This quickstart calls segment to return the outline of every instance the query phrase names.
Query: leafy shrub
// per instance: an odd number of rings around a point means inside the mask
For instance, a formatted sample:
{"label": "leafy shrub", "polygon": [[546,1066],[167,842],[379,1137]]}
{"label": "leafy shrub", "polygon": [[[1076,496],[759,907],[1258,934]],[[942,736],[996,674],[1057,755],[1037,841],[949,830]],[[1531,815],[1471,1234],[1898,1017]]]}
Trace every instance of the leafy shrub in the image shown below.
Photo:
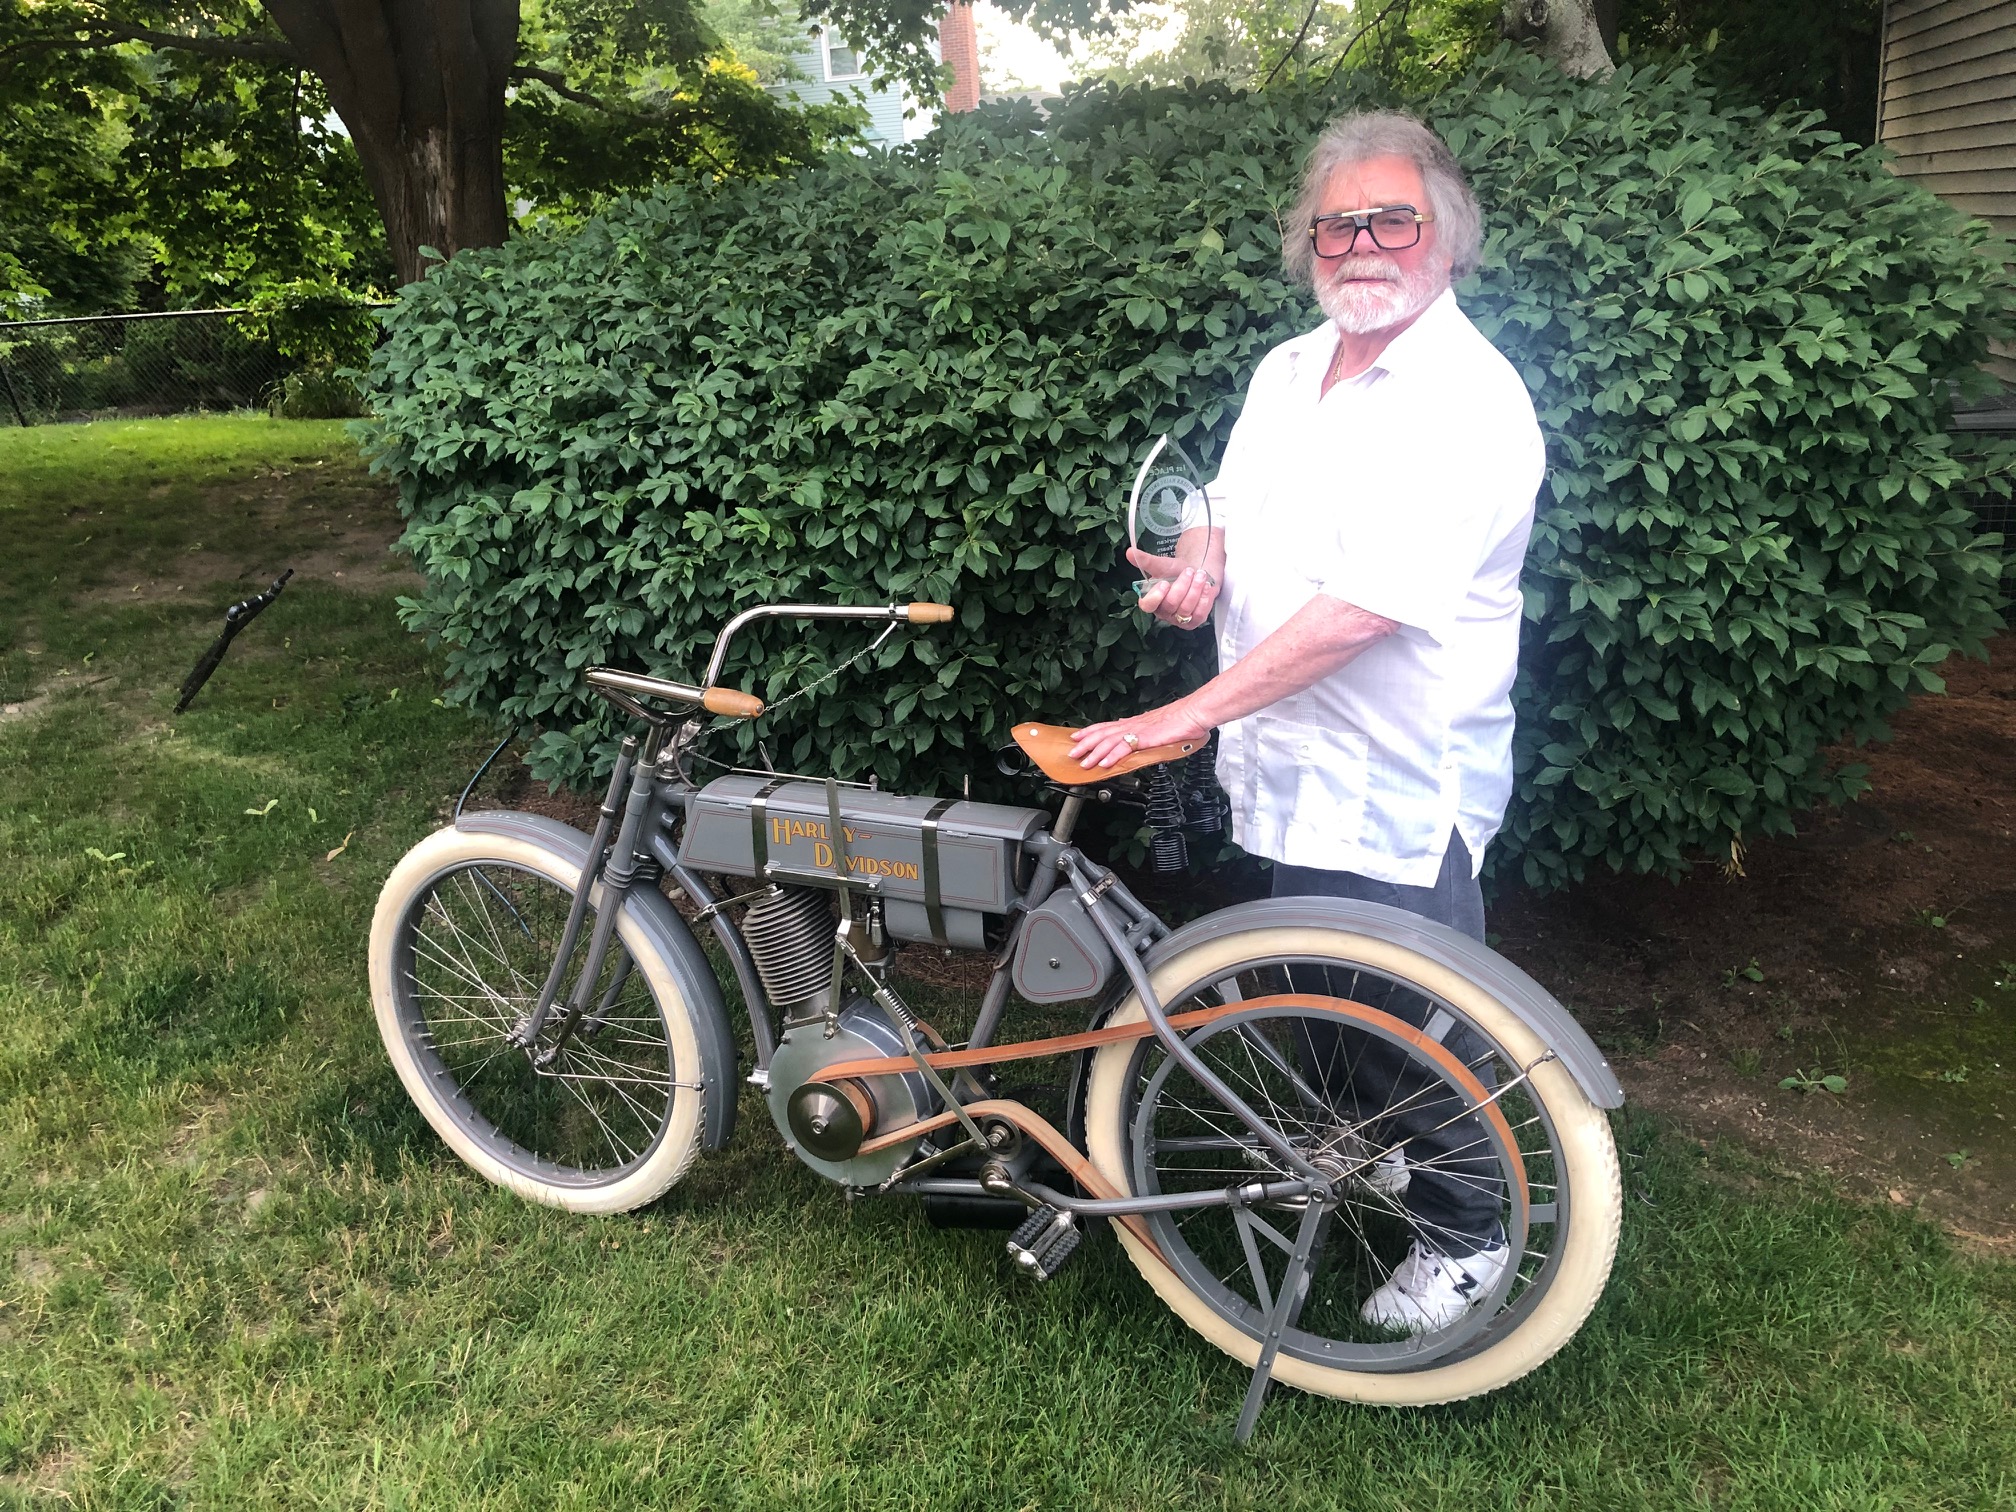
{"label": "leafy shrub", "polygon": [[383,301],[327,281],[297,279],[265,285],[251,297],[247,314],[237,322],[251,335],[267,340],[284,357],[305,367],[363,366],[380,332],[372,313]]}
{"label": "leafy shrub", "polygon": [[[1366,87],[1338,86],[1246,96],[1224,90],[1083,92],[1042,122],[1021,105],[952,118],[916,149],[833,160],[779,183],[669,187],[618,207],[571,236],[460,256],[406,293],[372,362],[370,449],[401,483],[410,547],[429,582],[407,621],[446,644],[455,700],[542,726],[534,769],[567,780],[607,763],[611,725],[579,686],[583,667],[605,661],[692,676],[727,615],[758,600],[952,600],[961,613],[944,633],[910,633],[761,729],[777,760],[946,791],[1023,717],[1077,721],[1157,703],[1209,672],[1205,639],[1146,629],[1130,611],[1118,504],[1145,440],[1169,427],[1208,461],[1224,445],[1247,377],[1268,347],[1317,318],[1279,273],[1279,226],[1310,136]],[[1955,646],[1975,651],[1994,621],[1995,563],[1973,547],[1947,435],[1947,388],[2012,320],[2009,290],[1954,214],[1799,117],[1716,110],[1683,65],[1584,84],[1503,55],[1427,110],[1472,174],[1491,227],[1484,267],[1458,294],[1533,387],[1553,462],[1530,560],[1514,808],[1495,856],[1547,885],[1590,864],[1668,871],[1856,787],[1822,752],[1845,733],[1868,737]],[[838,664],[861,643],[858,630],[769,626],[731,660],[729,677],[775,698]]]}
{"label": "leafy shrub", "polygon": [[287,419],[343,419],[359,417],[364,413],[362,399],[351,369],[335,370],[322,365],[313,365],[288,374],[277,387],[270,408],[275,416]]}

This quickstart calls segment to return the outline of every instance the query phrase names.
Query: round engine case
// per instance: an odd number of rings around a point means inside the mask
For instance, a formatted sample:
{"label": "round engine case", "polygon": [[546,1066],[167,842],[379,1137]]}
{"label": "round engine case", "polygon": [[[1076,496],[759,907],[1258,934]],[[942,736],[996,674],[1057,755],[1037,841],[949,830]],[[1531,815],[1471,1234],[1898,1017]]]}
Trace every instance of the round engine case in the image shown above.
{"label": "round engine case", "polygon": [[[828,1038],[823,1021],[799,1025],[787,1031],[770,1062],[767,1101],[773,1120],[787,1144],[805,1164],[829,1179],[847,1186],[873,1186],[886,1179],[913,1155],[918,1141],[908,1140],[871,1154],[840,1160],[823,1159],[807,1149],[792,1129],[790,1118],[792,1094],[827,1067],[848,1060],[909,1055],[901,1033],[871,1001],[857,997],[840,1015],[839,1032]],[[866,1090],[875,1110],[869,1138],[906,1125],[936,1109],[936,1097],[923,1075],[914,1072],[862,1079],[856,1084]]]}

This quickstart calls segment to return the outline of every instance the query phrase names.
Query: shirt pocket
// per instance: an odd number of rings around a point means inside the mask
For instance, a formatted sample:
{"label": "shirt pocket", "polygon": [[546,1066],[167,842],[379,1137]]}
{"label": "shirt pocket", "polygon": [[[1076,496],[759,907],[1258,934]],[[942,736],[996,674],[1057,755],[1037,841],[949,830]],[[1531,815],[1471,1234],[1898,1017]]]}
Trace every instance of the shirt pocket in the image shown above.
{"label": "shirt pocket", "polygon": [[1365,734],[1262,715],[1256,722],[1260,823],[1280,835],[1286,852],[1282,858],[1297,864],[1339,868],[1360,845],[1366,812],[1370,741]]}

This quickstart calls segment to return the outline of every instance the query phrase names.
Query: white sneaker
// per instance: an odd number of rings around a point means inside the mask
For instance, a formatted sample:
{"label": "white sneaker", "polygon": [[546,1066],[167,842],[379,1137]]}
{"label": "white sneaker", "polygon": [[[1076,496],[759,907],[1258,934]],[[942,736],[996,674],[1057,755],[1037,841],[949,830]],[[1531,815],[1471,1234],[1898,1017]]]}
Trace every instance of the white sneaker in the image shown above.
{"label": "white sneaker", "polygon": [[1411,1182],[1411,1175],[1403,1149],[1395,1148],[1358,1173],[1357,1179],[1367,1191],[1379,1196],[1397,1198],[1405,1193]]}
{"label": "white sneaker", "polygon": [[1397,1147],[1374,1159],[1372,1144],[1354,1129],[1336,1129],[1329,1132],[1322,1143],[1321,1152],[1352,1173],[1350,1179],[1356,1187],[1375,1196],[1397,1198],[1404,1194],[1412,1179],[1403,1148]]}
{"label": "white sneaker", "polygon": [[1365,1301],[1360,1316],[1374,1326],[1419,1334],[1444,1328],[1461,1318],[1470,1307],[1488,1295],[1503,1274],[1509,1260],[1509,1245],[1502,1243],[1456,1260],[1446,1256],[1416,1240],[1384,1284]]}

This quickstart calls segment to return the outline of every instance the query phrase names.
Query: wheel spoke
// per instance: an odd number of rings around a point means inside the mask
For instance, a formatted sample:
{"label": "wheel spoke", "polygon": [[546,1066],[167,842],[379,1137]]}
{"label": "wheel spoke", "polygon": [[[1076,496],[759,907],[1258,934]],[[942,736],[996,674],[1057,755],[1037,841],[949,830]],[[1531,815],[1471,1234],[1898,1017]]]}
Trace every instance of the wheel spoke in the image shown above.
{"label": "wheel spoke", "polygon": [[[1284,1348],[1301,1357],[1377,1370],[1422,1370],[1516,1326],[1553,1276],[1561,1244],[1554,1133],[1529,1078],[1449,1004],[1367,968],[1319,969],[1320,962],[1297,962],[1242,975],[1223,974],[1166,1010],[1221,1003],[1236,1010],[1187,1034],[1189,1048],[1254,1112],[1336,1183],[1321,1260],[1311,1270],[1309,1293]],[[1150,1040],[1135,1050],[1128,1107],[1136,1190],[1172,1194],[1285,1176],[1280,1158]],[[1267,1210],[1308,1215],[1307,1198],[1178,1211],[1149,1218],[1163,1253],[1211,1307],[1253,1337],[1278,1300],[1268,1255],[1293,1251]],[[1493,1221],[1522,1225],[1519,1264],[1493,1288],[1492,1300],[1416,1337],[1366,1323],[1359,1310],[1416,1243],[1433,1249]],[[1265,1004],[1284,979],[1298,996],[1332,997],[1337,1006]],[[1508,1207],[1517,1161],[1526,1163],[1518,1207]],[[1401,1026],[1428,1024],[1425,1039]]]}
{"label": "wheel spoke", "polygon": [[[626,956],[613,949],[589,1001],[612,995],[607,1016],[581,1023],[550,1065],[537,1065],[537,1047],[523,1048],[512,1036],[527,1022],[549,973],[572,898],[568,890],[542,875],[502,863],[468,863],[442,875],[410,906],[405,937],[408,967],[400,974],[407,1035],[461,1123],[498,1157],[550,1181],[557,1170],[576,1180],[604,1180],[633,1166],[655,1147],[669,1124],[681,1084],[673,1061],[669,1024],[643,972],[616,973]],[[565,1017],[557,1012],[540,1037],[549,1046]]]}

